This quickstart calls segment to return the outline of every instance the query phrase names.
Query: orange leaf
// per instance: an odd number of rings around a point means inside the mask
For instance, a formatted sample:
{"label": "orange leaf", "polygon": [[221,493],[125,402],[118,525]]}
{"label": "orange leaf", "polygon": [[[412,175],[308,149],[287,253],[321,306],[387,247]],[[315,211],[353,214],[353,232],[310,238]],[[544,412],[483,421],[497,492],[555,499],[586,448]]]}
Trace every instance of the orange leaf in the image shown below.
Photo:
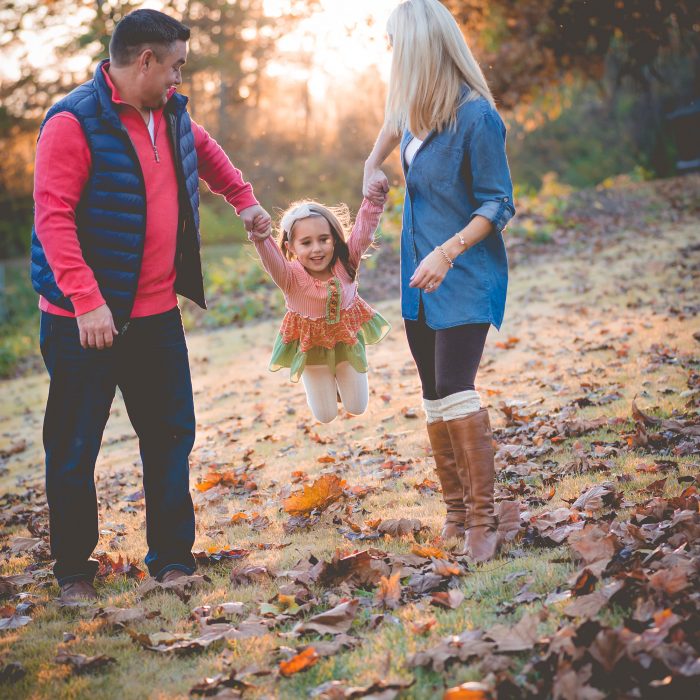
{"label": "orange leaf", "polygon": [[308,647],[306,650],[298,654],[289,660],[280,662],[280,672],[284,677],[288,677],[292,675],[310,668],[317,663],[320,657],[313,647]]}
{"label": "orange leaf", "polygon": [[489,700],[493,697],[486,685],[476,682],[468,682],[458,686],[446,690],[443,696],[443,700]]}
{"label": "orange leaf", "polygon": [[320,457],[316,460],[320,463],[335,463],[335,460],[336,461],[334,457],[330,455],[325,455]]}
{"label": "orange leaf", "polygon": [[241,479],[232,471],[218,472],[214,470],[211,470],[200,483],[195,484],[195,487],[200,491],[204,492],[220,484],[231,486],[234,486],[240,483]]}
{"label": "orange leaf", "polygon": [[381,605],[387,608],[396,608],[399,604],[402,591],[400,583],[400,570],[389,577],[382,576],[379,581],[379,588],[376,595],[376,602]]}
{"label": "orange leaf", "polygon": [[283,501],[283,507],[286,512],[292,515],[306,515],[315,510],[323,510],[342,497],[346,482],[335,475],[323,475],[310,485],[305,485],[302,492],[295,493]]}
{"label": "orange leaf", "polygon": [[447,559],[448,555],[443,551],[438,548],[429,546],[422,546],[417,544],[413,544],[411,552],[419,557],[441,559]]}
{"label": "orange leaf", "polygon": [[230,524],[236,525],[249,520],[249,518],[247,514],[243,512],[237,512],[231,516]]}

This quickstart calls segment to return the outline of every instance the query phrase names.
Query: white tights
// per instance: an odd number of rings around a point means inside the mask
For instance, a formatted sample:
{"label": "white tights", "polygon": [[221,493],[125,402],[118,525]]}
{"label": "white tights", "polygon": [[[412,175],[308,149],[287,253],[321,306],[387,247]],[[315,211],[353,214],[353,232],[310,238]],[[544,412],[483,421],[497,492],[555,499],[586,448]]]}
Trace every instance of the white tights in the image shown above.
{"label": "white tights", "polygon": [[324,423],[331,422],[337,415],[337,393],[339,392],[344,407],[349,414],[359,415],[365,412],[368,404],[368,374],[358,372],[347,362],[337,363],[335,374],[325,365],[307,365],[302,374],[302,379],[306,393],[308,404],[316,419]]}

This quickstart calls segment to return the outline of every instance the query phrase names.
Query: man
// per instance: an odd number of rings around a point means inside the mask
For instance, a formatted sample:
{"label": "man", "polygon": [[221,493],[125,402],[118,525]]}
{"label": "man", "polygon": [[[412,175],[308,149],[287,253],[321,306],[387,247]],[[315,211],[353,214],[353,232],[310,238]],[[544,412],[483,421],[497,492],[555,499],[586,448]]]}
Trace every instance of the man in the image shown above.
{"label": "man", "polygon": [[145,560],[151,575],[163,582],[194,572],[195,563],[191,550],[195,537],[194,511],[189,491],[189,455],[194,442],[195,420],[187,350],[176,297],[176,291],[205,308],[199,248],[198,183],[200,176],[214,192],[223,195],[236,210],[248,230],[264,234],[271,219],[221,148],[186,112],[187,99],[176,92],[186,58],[190,29],[161,12],[139,9],[122,18],[110,41],[110,59],[99,63],[93,79],[74,90],[50,109],[41,127],[35,166],[35,222],[32,238],[32,282],[40,297],[41,321],[40,346],[51,380],[44,425],[51,548],[63,601],[98,597],[92,582],[99,564],[90,558],[99,537],[94,468],[116,386],[120,387],[130,420],[138,436],[143,466],[148,552]]}

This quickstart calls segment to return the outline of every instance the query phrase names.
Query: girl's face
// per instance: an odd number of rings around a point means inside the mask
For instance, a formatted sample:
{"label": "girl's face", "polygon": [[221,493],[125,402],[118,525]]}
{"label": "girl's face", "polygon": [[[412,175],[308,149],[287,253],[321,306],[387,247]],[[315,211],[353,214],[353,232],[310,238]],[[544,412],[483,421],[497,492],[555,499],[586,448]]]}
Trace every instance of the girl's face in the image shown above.
{"label": "girl's face", "polygon": [[310,275],[319,278],[326,278],[330,272],[331,263],[334,253],[334,240],[329,222],[322,216],[314,216],[298,220],[293,227],[290,241],[285,242],[288,251],[294,254]]}

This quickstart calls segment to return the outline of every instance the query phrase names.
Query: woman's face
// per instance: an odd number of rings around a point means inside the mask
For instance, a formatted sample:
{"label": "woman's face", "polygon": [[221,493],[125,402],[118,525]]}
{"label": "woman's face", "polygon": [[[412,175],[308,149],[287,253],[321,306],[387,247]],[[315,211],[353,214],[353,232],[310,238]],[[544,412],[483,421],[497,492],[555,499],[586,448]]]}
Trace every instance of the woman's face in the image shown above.
{"label": "woman's face", "polygon": [[329,222],[322,216],[314,216],[298,220],[294,225],[290,234],[291,240],[286,243],[288,251],[295,255],[299,261],[312,276],[318,276],[328,272],[334,255],[334,240]]}

